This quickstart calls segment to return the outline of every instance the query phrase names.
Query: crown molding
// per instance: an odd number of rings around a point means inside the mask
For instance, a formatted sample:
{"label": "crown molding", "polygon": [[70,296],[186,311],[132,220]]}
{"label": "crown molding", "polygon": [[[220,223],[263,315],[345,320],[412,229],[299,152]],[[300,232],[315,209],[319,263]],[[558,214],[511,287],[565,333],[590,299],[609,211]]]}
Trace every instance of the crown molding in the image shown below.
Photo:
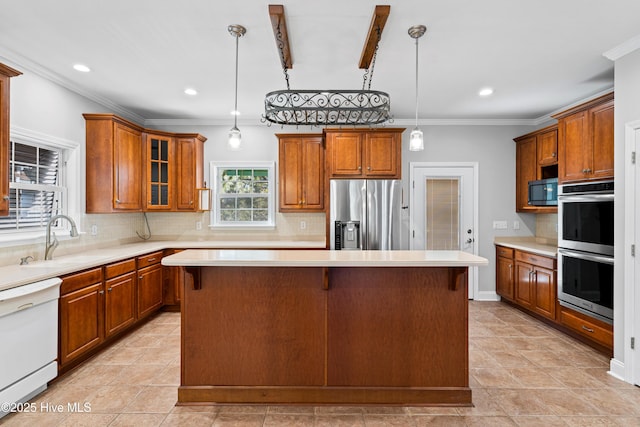
{"label": "crown molding", "polygon": [[16,139],[49,146],[53,144],[58,147],[73,149],[77,148],[80,144],[75,141],[50,135],[40,132],[18,126],[12,125],[10,127],[10,139]]}
{"label": "crown molding", "polygon": [[92,92],[88,91],[69,80],[57,74],[35,62],[4,46],[0,46],[0,61],[12,64],[23,71],[27,71],[74,92],[105,107],[114,113],[137,123],[142,123],[146,120],[141,116],[117,104],[106,98],[99,96]]}
{"label": "crown molding", "polygon": [[640,49],[640,34],[634,37],[607,51],[603,53],[603,56],[612,61],[615,61],[630,53],[635,50]]}

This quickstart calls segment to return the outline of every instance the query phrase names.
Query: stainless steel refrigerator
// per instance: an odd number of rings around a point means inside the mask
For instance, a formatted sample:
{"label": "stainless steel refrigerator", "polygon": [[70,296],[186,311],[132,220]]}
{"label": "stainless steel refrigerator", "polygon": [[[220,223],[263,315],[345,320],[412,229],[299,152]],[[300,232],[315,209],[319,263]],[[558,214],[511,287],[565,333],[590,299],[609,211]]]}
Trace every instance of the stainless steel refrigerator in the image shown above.
{"label": "stainless steel refrigerator", "polygon": [[390,250],[403,249],[400,231],[400,218],[402,198],[401,180],[360,180],[330,180],[330,249],[339,250]]}

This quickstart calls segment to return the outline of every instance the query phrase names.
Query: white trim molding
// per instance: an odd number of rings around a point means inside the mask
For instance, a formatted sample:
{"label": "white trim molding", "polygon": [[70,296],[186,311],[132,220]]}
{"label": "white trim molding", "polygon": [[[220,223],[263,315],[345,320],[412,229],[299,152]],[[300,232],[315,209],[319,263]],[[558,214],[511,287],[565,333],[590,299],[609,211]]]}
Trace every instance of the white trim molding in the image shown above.
{"label": "white trim molding", "polygon": [[603,56],[612,61],[615,61],[639,48],[640,48],[640,34],[636,36],[607,51],[603,53]]}

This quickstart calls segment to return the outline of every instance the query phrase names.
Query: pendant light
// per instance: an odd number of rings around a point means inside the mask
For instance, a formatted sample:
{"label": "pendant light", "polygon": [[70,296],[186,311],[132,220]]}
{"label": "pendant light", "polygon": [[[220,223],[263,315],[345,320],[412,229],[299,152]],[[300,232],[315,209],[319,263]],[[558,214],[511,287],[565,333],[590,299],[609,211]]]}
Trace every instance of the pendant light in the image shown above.
{"label": "pendant light", "polygon": [[427,29],[424,25],[416,25],[409,28],[408,33],[415,40],[416,50],[416,69],[415,92],[415,127],[410,134],[409,151],[420,151],[424,150],[424,143],[423,132],[418,127],[418,41],[425,33]]}
{"label": "pendant light", "polygon": [[237,122],[238,110],[237,106],[238,100],[238,41],[246,32],[246,28],[240,25],[228,25],[228,31],[236,40],[235,74],[235,102],[233,114],[234,114],[234,125],[229,132],[228,147],[232,150],[237,150],[240,148],[241,140],[241,133],[237,126]]}

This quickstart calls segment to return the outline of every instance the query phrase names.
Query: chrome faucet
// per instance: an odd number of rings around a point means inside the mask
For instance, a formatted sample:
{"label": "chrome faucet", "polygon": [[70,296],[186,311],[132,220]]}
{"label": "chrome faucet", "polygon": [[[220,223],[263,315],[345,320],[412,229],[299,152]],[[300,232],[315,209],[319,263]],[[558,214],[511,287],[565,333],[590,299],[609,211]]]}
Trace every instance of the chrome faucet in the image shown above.
{"label": "chrome faucet", "polygon": [[[76,225],[72,218],[68,216],[60,214],[52,217],[47,223],[46,230],[45,256],[44,259],[47,260],[51,260],[52,258],[53,252],[59,243],[56,237],[54,231],[52,234],[51,227],[52,223],[59,219],[66,219],[70,222],[71,226],[70,236],[75,237],[79,236]],[[51,236],[53,233],[53,242],[51,242]]]}

